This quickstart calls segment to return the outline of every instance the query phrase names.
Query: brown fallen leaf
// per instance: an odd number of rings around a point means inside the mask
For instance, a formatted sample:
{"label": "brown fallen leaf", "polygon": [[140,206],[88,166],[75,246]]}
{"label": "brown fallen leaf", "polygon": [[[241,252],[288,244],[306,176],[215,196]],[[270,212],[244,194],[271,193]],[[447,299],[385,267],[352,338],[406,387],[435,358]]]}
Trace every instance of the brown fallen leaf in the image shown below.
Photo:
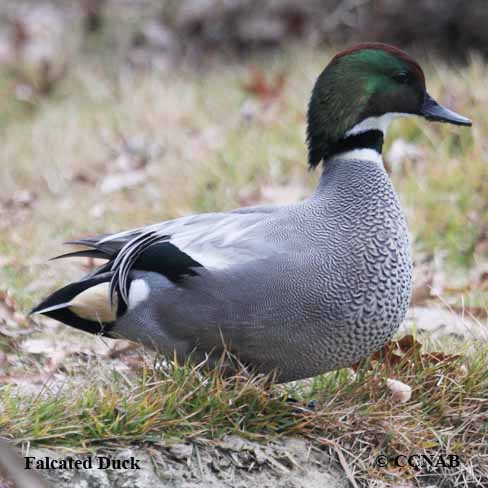
{"label": "brown fallen leaf", "polygon": [[487,256],[488,254],[488,229],[484,229],[480,234],[476,243],[475,248],[475,254],[479,255],[480,256]]}
{"label": "brown fallen leaf", "polygon": [[18,56],[29,41],[30,35],[26,25],[20,18],[14,18],[11,22],[11,40],[13,49]]}
{"label": "brown fallen leaf", "polygon": [[488,290],[488,271],[486,271],[482,273],[479,278],[479,287],[483,290]]}
{"label": "brown fallen leaf", "polygon": [[[448,365],[452,364],[453,367],[458,367],[457,360],[462,356],[455,354],[446,354],[442,352],[429,352],[421,353],[422,344],[415,339],[413,335],[409,334],[396,341],[390,341],[380,350],[374,353],[367,359],[362,361],[368,361],[371,365],[375,361],[381,363],[384,370],[389,371],[393,369],[399,371],[398,365],[404,366],[400,370],[407,370],[419,362],[421,367],[439,364],[444,362]],[[363,362],[358,362],[351,367],[356,373]]]}
{"label": "brown fallen leaf", "polygon": [[91,175],[84,171],[78,171],[73,175],[72,180],[73,181],[79,183],[88,184],[92,184],[96,183],[96,179]]}
{"label": "brown fallen leaf", "polygon": [[432,298],[432,277],[431,279],[426,280],[414,287],[412,294],[411,302],[411,306],[417,306],[425,304],[428,300]]}
{"label": "brown fallen leaf", "polygon": [[458,359],[462,356],[458,354],[448,354],[441,352],[426,352],[420,357],[425,361],[429,362],[431,364],[438,364],[444,362],[448,363]]}
{"label": "brown fallen leaf", "polygon": [[[413,335],[407,335],[397,341],[390,341],[381,349],[375,352],[369,357],[369,361],[374,361],[381,362],[388,370],[398,365],[403,361],[405,356],[410,356],[410,357],[419,352],[422,346],[419,342],[414,339]],[[354,364],[353,368],[356,373],[361,363],[361,362]]]}
{"label": "brown fallen leaf", "polygon": [[106,356],[107,357],[112,359],[124,355],[128,352],[134,351],[140,347],[140,345],[136,343],[127,341],[119,341],[114,343],[113,347],[107,351]]}
{"label": "brown fallen leaf", "polygon": [[397,341],[393,341],[397,346],[402,353],[412,355],[420,350],[422,346],[420,342],[416,341],[412,334],[408,334],[410,335],[406,335]]}
{"label": "brown fallen leaf", "polygon": [[0,290],[0,302],[6,310],[10,312],[11,313],[15,313],[17,308],[15,301],[6,291]]}
{"label": "brown fallen leaf", "polygon": [[32,330],[31,326],[32,324],[28,317],[18,311],[16,302],[6,291],[0,290],[0,334],[10,337],[17,337],[31,332]]}
{"label": "brown fallen leaf", "polygon": [[278,100],[282,94],[286,81],[286,76],[284,72],[276,74],[274,78],[270,80],[267,79],[262,71],[255,67],[252,67],[250,79],[246,82],[243,85],[244,90],[251,95],[259,99],[264,105],[268,105]]}

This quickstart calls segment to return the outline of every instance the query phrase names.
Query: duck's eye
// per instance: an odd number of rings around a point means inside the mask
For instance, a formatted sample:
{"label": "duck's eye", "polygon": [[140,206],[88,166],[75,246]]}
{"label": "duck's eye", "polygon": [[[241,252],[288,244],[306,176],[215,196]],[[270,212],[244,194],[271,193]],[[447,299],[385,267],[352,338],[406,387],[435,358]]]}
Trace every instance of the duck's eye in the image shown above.
{"label": "duck's eye", "polygon": [[409,84],[411,80],[411,78],[408,72],[400,72],[393,76],[394,80],[402,84]]}

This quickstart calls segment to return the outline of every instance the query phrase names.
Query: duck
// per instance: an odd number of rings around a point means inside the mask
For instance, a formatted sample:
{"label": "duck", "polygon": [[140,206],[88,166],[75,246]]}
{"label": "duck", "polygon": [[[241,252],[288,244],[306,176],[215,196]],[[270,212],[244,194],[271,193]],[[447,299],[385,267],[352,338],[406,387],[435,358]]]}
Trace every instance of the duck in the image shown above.
{"label": "duck", "polygon": [[425,77],[420,65],[403,50],[384,43],[360,43],[336,54],[319,75],[311,93],[307,115],[308,163],[311,169],[322,168],[317,189],[305,200],[285,205],[258,205],[221,212],[190,215],[114,234],[83,238],[66,243],[81,247],[58,258],[88,257],[105,260],[96,270],[52,293],[32,310],[80,330],[112,338],[125,338],[181,361],[187,360],[216,362],[226,350],[259,374],[274,374],[275,382],[289,382],[350,366],[383,347],[397,331],[406,314],[412,291],[412,261],[408,228],[399,200],[381,159],[386,129],[393,119],[404,116],[418,116],[428,120],[470,127],[472,121],[437,103],[427,92]]}

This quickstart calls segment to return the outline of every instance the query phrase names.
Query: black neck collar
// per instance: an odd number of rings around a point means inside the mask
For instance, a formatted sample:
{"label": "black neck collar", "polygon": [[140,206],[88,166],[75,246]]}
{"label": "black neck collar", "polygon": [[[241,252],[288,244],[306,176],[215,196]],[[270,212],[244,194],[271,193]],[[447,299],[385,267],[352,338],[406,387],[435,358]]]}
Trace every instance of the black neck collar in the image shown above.
{"label": "black neck collar", "polygon": [[357,149],[372,149],[381,154],[384,140],[384,136],[382,130],[375,129],[348,136],[346,136],[335,143],[330,148],[329,152],[329,157],[335,155]]}

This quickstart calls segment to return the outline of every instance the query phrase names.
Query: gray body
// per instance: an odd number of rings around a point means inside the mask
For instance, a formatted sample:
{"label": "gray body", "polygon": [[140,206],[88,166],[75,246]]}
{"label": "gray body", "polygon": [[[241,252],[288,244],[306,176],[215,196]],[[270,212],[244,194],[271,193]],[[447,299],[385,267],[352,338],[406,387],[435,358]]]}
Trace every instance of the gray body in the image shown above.
{"label": "gray body", "polygon": [[429,120],[469,126],[472,121],[438,104],[426,91],[424,74],[418,63],[398,48],[380,43],[361,43],[335,55],[319,76],[312,91],[307,116],[308,163],[312,169],[323,163],[323,174],[317,191],[308,199],[295,205],[245,208],[228,212],[193,215],[113,235],[90,237],[70,242],[84,248],[61,257],[100,257],[107,262],[89,275],[54,292],[33,310],[90,333],[129,338],[184,360],[190,353],[195,360],[219,358],[225,347],[243,362],[264,373],[276,371],[278,381],[295,380],[351,365],[382,347],[393,335],[404,318],[410,300],[412,267],[406,223],[395,192],[380,158],[388,122],[400,115],[417,115]]}
{"label": "gray body", "polygon": [[352,364],[379,349],[392,337],[404,318],[411,296],[411,258],[407,227],[394,189],[383,167],[371,160],[345,160],[338,156],[327,162],[319,186],[313,195],[305,201],[290,206],[241,209],[225,214],[210,214],[217,222],[232,219],[243,229],[238,243],[225,247],[225,236],[219,235],[206,244],[217,248],[234,248],[237,259],[221,269],[199,268],[197,276],[189,276],[177,285],[155,272],[131,271],[131,279],[144,279],[150,289],[149,296],[116,320],[112,334],[139,341],[164,353],[184,358],[192,352],[197,360],[208,354],[219,357],[224,344],[244,362],[265,373],[276,370],[279,382],[308,377]]}

